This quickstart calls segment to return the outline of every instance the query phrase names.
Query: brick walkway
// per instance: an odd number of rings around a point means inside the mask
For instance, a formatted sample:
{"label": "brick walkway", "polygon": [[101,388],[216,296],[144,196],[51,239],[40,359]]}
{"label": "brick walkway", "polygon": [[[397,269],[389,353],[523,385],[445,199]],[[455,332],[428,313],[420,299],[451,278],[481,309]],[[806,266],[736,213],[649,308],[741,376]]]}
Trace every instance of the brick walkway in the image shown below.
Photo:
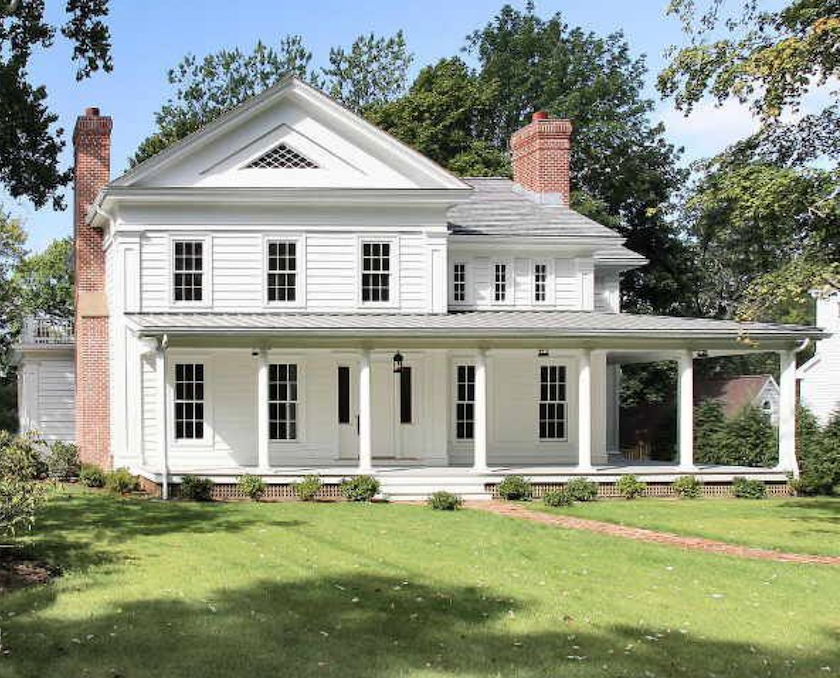
{"label": "brick walkway", "polygon": [[546,513],[529,509],[517,504],[489,501],[491,502],[467,502],[468,507],[501,515],[569,529],[582,530],[618,537],[659,544],[685,549],[689,549],[747,558],[792,563],[822,564],[840,566],[840,556],[826,556],[781,552],[767,549],[742,546],[698,537],[682,536],[675,534],[619,525],[600,521]]}

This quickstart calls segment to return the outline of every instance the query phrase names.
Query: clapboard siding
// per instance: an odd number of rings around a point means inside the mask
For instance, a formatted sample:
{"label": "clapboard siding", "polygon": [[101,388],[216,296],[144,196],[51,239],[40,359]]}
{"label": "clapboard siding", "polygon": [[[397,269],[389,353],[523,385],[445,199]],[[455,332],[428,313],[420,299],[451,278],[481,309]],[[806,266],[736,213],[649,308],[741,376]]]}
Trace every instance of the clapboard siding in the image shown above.
{"label": "clapboard siding", "polygon": [[155,354],[147,354],[141,361],[141,382],[142,404],[141,408],[142,424],[142,462],[155,467],[160,464],[162,422],[160,412],[159,376],[155,369]]}
{"label": "clapboard siding", "polygon": [[75,382],[74,363],[70,358],[59,360],[44,360],[40,363],[38,371],[37,421],[34,426],[46,440],[55,440],[74,441],[75,436],[74,386]]}

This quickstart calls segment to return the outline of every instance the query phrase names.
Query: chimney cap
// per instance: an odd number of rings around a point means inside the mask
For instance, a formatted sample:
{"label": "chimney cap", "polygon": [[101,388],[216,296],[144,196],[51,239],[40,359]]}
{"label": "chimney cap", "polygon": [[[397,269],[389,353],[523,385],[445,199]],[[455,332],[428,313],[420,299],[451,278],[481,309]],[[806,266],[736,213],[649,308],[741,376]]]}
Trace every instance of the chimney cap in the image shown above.
{"label": "chimney cap", "polygon": [[538,110],[533,113],[532,118],[532,122],[535,122],[548,119],[549,115],[547,111],[543,110]]}
{"label": "chimney cap", "polygon": [[85,110],[85,117],[99,117],[100,113],[100,108],[93,106],[95,107],[87,107]]}

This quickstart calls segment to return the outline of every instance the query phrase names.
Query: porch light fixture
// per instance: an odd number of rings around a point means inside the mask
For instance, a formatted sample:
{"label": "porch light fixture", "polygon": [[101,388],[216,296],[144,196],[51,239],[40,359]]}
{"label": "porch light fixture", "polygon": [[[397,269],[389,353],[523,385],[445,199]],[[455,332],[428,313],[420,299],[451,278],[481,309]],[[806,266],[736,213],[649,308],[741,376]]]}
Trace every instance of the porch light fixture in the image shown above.
{"label": "porch light fixture", "polygon": [[393,355],[393,373],[397,374],[402,372],[403,364],[403,357],[401,353],[398,352]]}
{"label": "porch light fixture", "polygon": [[542,349],[538,350],[538,357],[549,357],[549,351],[545,349]]}

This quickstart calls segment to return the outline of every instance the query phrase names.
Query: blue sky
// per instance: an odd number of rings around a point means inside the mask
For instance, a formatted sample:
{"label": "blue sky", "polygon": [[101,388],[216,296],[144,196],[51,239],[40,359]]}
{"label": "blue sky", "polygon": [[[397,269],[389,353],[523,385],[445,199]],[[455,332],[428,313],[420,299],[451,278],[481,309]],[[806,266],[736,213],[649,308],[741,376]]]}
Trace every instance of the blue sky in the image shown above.
{"label": "blue sky", "polygon": [[[413,71],[428,63],[459,52],[468,33],[486,23],[504,3],[500,0],[425,0],[417,2],[322,0],[306,3],[287,0],[167,0],[113,0],[109,24],[112,32],[114,71],[76,84],[69,65],[71,46],[60,39],[54,48],[36,56],[31,70],[34,82],[47,85],[50,107],[60,115],[60,125],[70,134],[76,117],[87,106],[96,106],[114,118],[112,149],[112,175],[121,174],[139,142],[153,130],[153,114],[170,93],[165,73],[188,52],[201,56],[224,47],[250,49],[259,38],[272,45],[287,33],[300,33],[319,64],[324,61],[331,45],[348,45],[360,33],[391,34],[402,28],[415,58]],[[623,29],[634,53],[646,55],[649,67],[647,93],[658,101],[655,118],[665,121],[671,141],[686,148],[687,159],[709,155],[753,130],[755,124],[746,108],[732,102],[721,109],[704,105],[687,120],[667,102],[659,101],[654,88],[655,75],[664,64],[663,49],[682,40],[678,20],[664,15],[665,0],[565,0],[537,2],[537,11],[544,16],[561,10],[567,22],[604,35]],[[27,202],[14,202],[0,191],[0,202],[14,215],[23,219],[30,235],[29,248],[39,251],[52,239],[72,233],[71,211],[34,210]],[[60,21],[63,1],[49,0],[53,19]],[[63,162],[70,164],[72,151],[69,142]],[[522,8],[524,0],[511,3]]]}

